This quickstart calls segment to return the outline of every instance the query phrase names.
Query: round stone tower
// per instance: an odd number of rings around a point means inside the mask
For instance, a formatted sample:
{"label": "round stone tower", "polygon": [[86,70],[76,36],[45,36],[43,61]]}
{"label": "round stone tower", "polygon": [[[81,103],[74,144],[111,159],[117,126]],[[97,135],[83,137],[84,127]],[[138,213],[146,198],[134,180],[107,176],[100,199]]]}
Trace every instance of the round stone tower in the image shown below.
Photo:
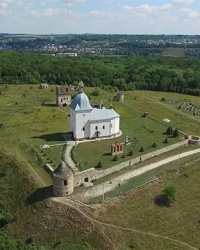
{"label": "round stone tower", "polygon": [[74,189],[73,180],[73,173],[69,167],[68,167],[64,161],[62,161],[57,168],[53,173],[53,194],[56,196],[62,197],[65,196],[72,194]]}

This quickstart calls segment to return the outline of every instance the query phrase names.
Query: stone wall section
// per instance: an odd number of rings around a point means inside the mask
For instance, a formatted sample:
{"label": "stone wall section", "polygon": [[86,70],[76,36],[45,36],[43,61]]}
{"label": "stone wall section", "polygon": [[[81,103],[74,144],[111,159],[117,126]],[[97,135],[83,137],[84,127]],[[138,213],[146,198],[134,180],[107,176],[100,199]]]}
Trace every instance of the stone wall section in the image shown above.
{"label": "stone wall section", "polygon": [[[175,144],[173,144],[163,148],[135,158],[129,160],[109,168],[105,170],[96,170],[95,168],[91,168],[83,171],[74,173],[68,176],[64,176],[62,172],[62,171],[56,173],[57,170],[53,171],[53,192],[55,196],[65,196],[69,195],[73,193],[74,187],[80,186],[82,185],[89,186],[93,185],[92,181],[96,180],[121,170],[125,168],[133,165],[143,161],[149,159],[177,148],[187,146],[188,144],[189,139],[186,139],[182,141]],[[46,169],[50,172],[52,173],[52,169],[53,170],[49,164],[46,164]]]}
{"label": "stone wall section", "polygon": [[130,160],[119,164],[113,167],[109,168],[105,170],[98,171],[98,174],[96,175],[96,179],[99,179],[113,173],[121,170],[125,168],[126,167],[131,166],[145,160],[152,158],[161,154],[165,153],[182,146],[188,145],[188,140],[184,140],[184,141],[179,142],[168,146],[158,150],[151,152],[147,154],[143,155],[140,156]]}
{"label": "stone wall section", "polygon": [[88,183],[93,181],[97,179],[98,172],[95,168],[92,168],[76,173],[73,175],[74,179],[74,187],[79,186],[88,182]]}

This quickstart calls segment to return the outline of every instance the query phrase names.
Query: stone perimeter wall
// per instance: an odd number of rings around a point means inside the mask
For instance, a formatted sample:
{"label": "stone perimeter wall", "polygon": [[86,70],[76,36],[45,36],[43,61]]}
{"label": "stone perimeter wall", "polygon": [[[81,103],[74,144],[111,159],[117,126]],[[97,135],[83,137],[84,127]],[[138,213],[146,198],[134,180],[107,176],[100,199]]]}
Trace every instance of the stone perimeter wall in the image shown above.
{"label": "stone perimeter wall", "polygon": [[[84,184],[84,182],[90,182],[98,178],[97,177],[98,172],[95,168],[91,168],[87,170],[86,170],[76,173],[73,175],[74,179],[74,187],[80,186],[80,185]],[[87,181],[86,180],[87,178]]]}
{"label": "stone perimeter wall", "polygon": [[182,141],[168,146],[163,148],[149,153],[138,157],[125,162],[119,164],[115,166],[105,170],[97,171],[96,178],[97,179],[99,179],[113,173],[121,170],[125,168],[126,167],[131,166],[140,162],[154,157],[172,150],[177,148],[188,144],[188,139],[183,141]]}

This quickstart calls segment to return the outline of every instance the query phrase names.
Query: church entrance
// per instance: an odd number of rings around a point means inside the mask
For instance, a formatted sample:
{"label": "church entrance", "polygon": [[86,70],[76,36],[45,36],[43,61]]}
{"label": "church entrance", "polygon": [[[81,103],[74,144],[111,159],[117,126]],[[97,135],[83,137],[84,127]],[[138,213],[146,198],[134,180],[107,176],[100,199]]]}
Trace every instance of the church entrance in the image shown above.
{"label": "church entrance", "polygon": [[100,137],[100,133],[101,132],[97,131],[94,133],[96,134],[96,138],[99,138]]}

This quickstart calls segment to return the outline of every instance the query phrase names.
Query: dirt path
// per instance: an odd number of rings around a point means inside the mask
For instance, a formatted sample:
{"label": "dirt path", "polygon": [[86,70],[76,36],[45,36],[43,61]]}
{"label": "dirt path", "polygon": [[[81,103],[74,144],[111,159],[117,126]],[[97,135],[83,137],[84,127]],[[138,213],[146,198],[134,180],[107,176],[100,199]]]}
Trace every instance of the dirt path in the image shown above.
{"label": "dirt path", "polygon": [[[135,228],[130,228],[119,226],[112,224],[104,222],[102,222],[93,218],[94,217],[89,216],[76,207],[76,202],[73,203],[75,204],[69,204],[74,202],[71,201],[73,200],[68,200],[67,198],[59,197],[55,197],[57,198],[52,198],[53,201],[67,205],[75,209],[82,215],[90,221],[92,221],[107,227],[111,227],[122,230],[126,231],[130,231],[138,234],[147,235],[156,238],[160,238],[165,240],[170,241],[179,245],[180,246],[182,245],[194,250],[200,250],[197,248],[192,246],[187,243],[174,239],[169,237],[156,234],[148,232],[146,232],[134,229]],[[116,248],[113,245],[114,249]]]}
{"label": "dirt path", "polygon": [[200,149],[195,149],[197,150],[193,150],[167,158],[163,160],[153,163],[150,164],[144,167],[142,167],[138,169],[130,171],[125,174],[118,176],[117,177],[112,179],[112,182],[108,181],[102,183],[92,187],[86,192],[85,192],[84,196],[88,198],[89,197],[95,197],[103,195],[103,194],[113,190],[119,186],[120,185],[125,183],[130,179],[134,177],[138,176],[146,172],[150,171],[159,167],[163,165],[182,158],[195,154],[200,153]]}

